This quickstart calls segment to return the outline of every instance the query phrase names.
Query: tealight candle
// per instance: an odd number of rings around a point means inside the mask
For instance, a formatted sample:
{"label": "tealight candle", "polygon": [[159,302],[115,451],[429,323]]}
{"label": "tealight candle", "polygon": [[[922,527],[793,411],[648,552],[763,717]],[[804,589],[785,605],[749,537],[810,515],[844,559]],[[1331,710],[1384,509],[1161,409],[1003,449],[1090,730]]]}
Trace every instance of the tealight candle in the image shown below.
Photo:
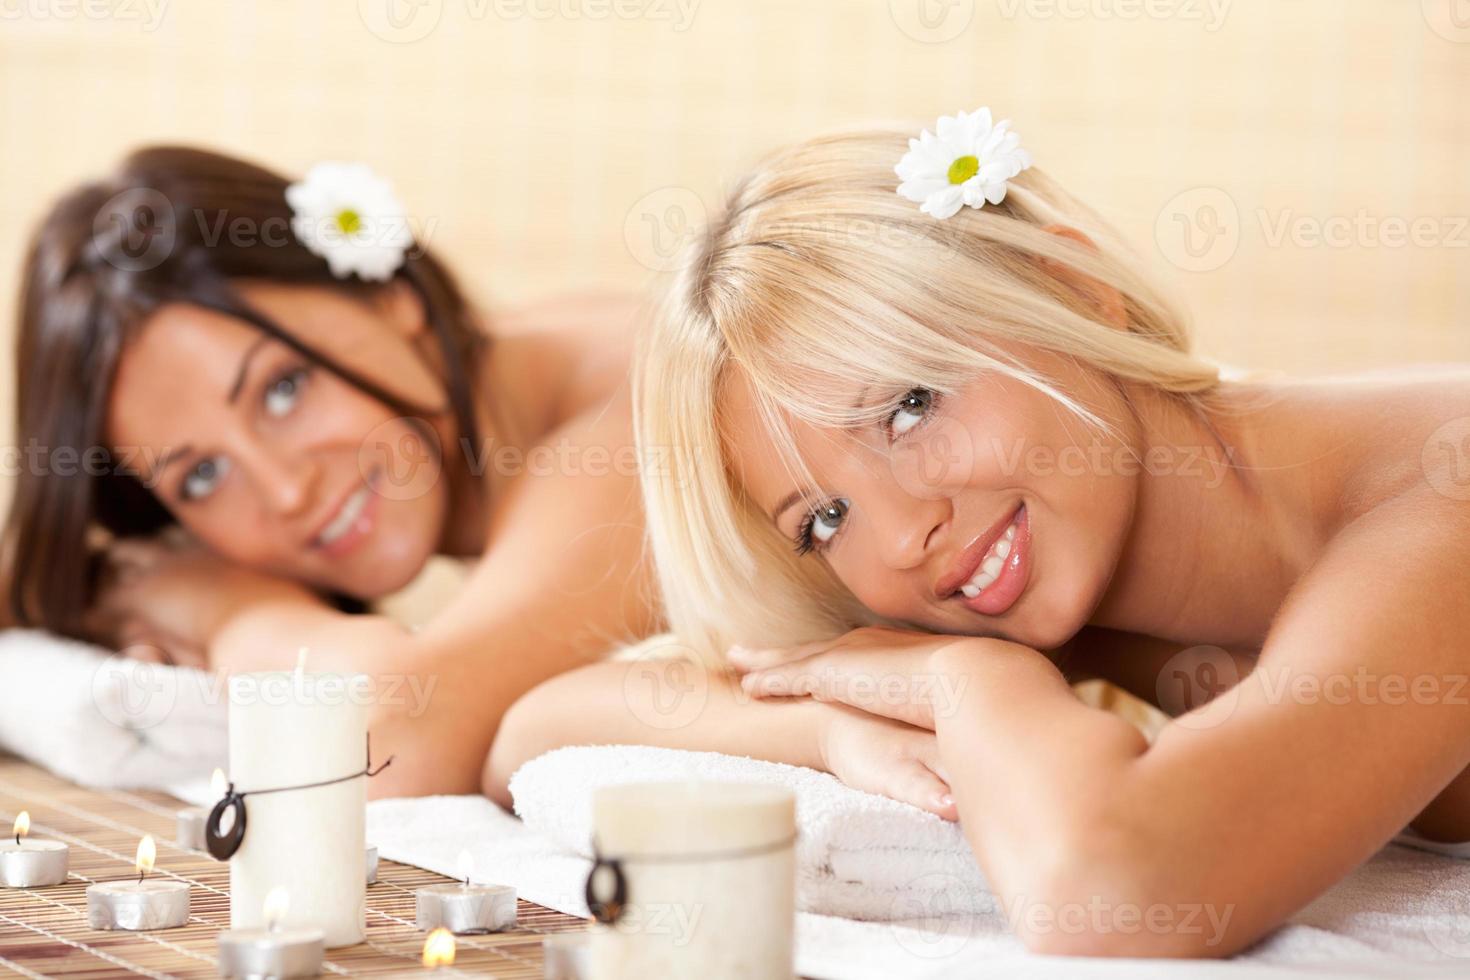
{"label": "tealight candle", "polygon": [[254,977],[291,978],[315,976],[321,973],[324,951],[324,933],[319,929],[307,928],[283,929],[282,924],[289,908],[289,896],[285,889],[275,888],[267,895],[263,917],[266,924],[263,929],[239,929],[222,932],[218,937],[219,970],[223,977]]}
{"label": "tealight candle", "polygon": [[[205,835],[205,826],[211,807],[190,807],[176,812],[176,844],[182,848],[207,853]],[[223,771],[217,768],[212,774],[211,783],[212,796],[216,801],[224,797],[228,789],[228,782]]]}
{"label": "tealight candle", "polygon": [[156,861],[156,844],[151,836],[145,836],[139,846],[135,863],[139,876],[138,880],[101,882],[90,885],[86,891],[90,926],[95,929],[140,931],[172,928],[186,925],[190,911],[190,894],[188,883],[171,880],[146,880]]}
{"label": "tealight candle", "polygon": [[419,929],[426,930],[444,928],[455,934],[495,932],[514,927],[517,921],[517,894],[514,887],[502,885],[477,885],[473,883],[473,857],[466,851],[462,851],[458,858],[460,882],[430,886],[416,890],[416,922]]}
{"label": "tealight candle", "polygon": [[795,881],[795,801],[791,791],[764,785],[692,781],[655,784],[626,784],[599,788],[593,795],[594,838],[598,857],[587,883],[588,904],[599,922],[592,930],[588,957],[590,976],[599,980],[661,976],[697,976],[705,980],[751,977],[786,978],[794,977]]}
{"label": "tealight candle", "polygon": [[376,884],[377,880],[379,861],[379,856],[378,849],[374,846],[368,846],[365,851],[366,875],[366,884],[370,885]]}
{"label": "tealight candle", "polygon": [[29,839],[30,818],[28,811],[21,811],[15,819],[12,832],[14,839],[0,843],[0,884],[13,888],[29,888],[64,883],[68,877],[69,849],[63,842]]}

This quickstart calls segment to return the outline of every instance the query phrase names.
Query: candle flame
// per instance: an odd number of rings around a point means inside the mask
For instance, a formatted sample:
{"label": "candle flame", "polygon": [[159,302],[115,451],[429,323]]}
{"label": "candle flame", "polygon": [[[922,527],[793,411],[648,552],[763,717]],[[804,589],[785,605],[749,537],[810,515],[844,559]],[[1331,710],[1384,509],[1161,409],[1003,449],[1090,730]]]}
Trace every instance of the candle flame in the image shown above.
{"label": "candle flame", "polygon": [[308,652],[308,648],[304,646],[298,649],[298,654],[295,671],[296,676],[299,680],[304,674]]}
{"label": "candle flame", "polygon": [[284,922],[290,907],[290,901],[289,892],[283,887],[275,887],[270,890],[265,899],[264,904],[263,916],[267,930],[274,931],[280,928]]}
{"label": "candle flame", "polygon": [[452,966],[455,960],[456,950],[455,937],[447,928],[439,927],[430,932],[424,945],[422,961],[425,968],[432,969],[442,966]]}
{"label": "candle flame", "polygon": [[466,849],[458,853],[456,862],[458,879],[467,885],[471,883],[474,870],[474,858],[470,851]]}
{"label": "candle flame", "polygon": [[135,862],[135,867],[141,877],[146,875],[154,869],[157,855],[156,843],[151,835],[145,835],[138,847]]}
{"label": "candle flame", "polygon": [[222,799],[228,791],[228,780],[224,773],[221,769],[217,768],[213,771],[210,782],[211,788],[211,793],[215,799]]}
{"label": "candle flame", "polygon": [[19,844],[20,839],[28,835],[30,827],[30,817],[28,811],[21,811],[15,819],[13,827],[13,834]]}

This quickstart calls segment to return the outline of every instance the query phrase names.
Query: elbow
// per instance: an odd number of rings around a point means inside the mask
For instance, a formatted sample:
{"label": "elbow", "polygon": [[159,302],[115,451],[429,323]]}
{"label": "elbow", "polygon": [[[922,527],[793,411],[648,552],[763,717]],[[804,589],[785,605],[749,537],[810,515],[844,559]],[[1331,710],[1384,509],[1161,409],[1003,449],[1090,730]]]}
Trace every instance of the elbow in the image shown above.
{"label": "elbow", "polygon": [[511,777],[525,763],[555,746],[547,743],[547,733],[544,725],[539,724],[542,714],[535,688],[514,703],[502,717],[483,767],[481,778],[481,790],[486,797],[507,810],[511,809],[513,802],[509,787]]}
{"label": "elbow", "polygon": [[1231,955],[1245,944],[1232,923],[1235,906],[1211,900],[1202,875],[1190,872],[1190,862],[1119,829],[1093,827],[1090,832],[1073,835],[1071,841],[1051,849],[1037,871],[1011,888],[1001,889],[1005,910],[1014,930],[1030,952],[1047,956],[1216,959]]}

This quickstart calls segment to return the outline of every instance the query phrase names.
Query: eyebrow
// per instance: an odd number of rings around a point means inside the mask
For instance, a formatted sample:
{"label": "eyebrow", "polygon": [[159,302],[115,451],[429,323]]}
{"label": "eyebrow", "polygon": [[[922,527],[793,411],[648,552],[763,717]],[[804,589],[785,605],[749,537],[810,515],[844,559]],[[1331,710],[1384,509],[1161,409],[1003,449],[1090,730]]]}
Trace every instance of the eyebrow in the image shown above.
{"label": "eyebrow", "polygon": [[[248,348],[242,357],[234,380],[227,396],[227,403],[234,404],[243,388],[251,362],[257,352],[273,338],[263,334]],[[194,452],[194,447],[189,444],[170,450],[165,454],[147,478],[147,482],[152,483],[175,461]]]}

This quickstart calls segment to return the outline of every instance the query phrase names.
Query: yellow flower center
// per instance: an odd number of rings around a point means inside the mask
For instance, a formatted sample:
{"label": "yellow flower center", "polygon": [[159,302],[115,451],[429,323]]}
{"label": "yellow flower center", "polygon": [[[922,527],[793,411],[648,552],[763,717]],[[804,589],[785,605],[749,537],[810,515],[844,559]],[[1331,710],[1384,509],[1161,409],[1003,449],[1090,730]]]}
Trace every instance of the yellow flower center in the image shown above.
{"label": "yellow flower center", "polygon": [[350,209],[342,209],[335,217],[338,227],[344,234],[351,235],[362,229],[362,219],[357,211]]}
{"label": "yellow flower center", "polygon": [[977,174],[979,169],[979,162],[977,157],[973,155],[960,156],[953,161],[948,170],[948,179],[951,185],[962,184]]}

